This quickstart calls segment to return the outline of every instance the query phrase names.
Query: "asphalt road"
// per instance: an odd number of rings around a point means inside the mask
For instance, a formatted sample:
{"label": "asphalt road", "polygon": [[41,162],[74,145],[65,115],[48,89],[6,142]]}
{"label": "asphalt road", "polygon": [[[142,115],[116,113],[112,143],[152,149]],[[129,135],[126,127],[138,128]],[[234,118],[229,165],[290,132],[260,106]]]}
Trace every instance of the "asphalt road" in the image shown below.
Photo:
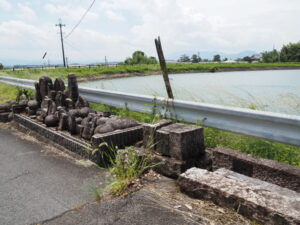
{"label": "asphalt road", "polygon": [[16,132],[6,129],[1,128],[2,124],[0,122],[0,225],[17,225],[30,224],[52,218],[68,210],[93,200],[93,197],[90,192],[91,187],[103,184],[107,171],[99,169],[93,166],[88,168],[78,164],[75,159],[71,159],[63,156],[56,151],[43,144],[33,141],[29,141],[15,134]]}

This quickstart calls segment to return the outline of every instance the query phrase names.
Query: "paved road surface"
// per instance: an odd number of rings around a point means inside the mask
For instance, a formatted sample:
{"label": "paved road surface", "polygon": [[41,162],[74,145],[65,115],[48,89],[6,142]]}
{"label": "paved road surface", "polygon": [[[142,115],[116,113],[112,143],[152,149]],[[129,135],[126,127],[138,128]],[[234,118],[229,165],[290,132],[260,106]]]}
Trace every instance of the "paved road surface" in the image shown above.
{"label": "paved road surface", "polygon": [[2,124],[0,122],[0,225],[18,225],[29,224],[51,218],[79,205],[94,200],[90,192],[90,188],[103,182],[106,172],[95,167],[86,168],[80,165],[76,164],[74,159],[68,159],[49,150],[49,147],[40,143],[25,140],[19,136],[12,134],[11,130],[1,128]]}

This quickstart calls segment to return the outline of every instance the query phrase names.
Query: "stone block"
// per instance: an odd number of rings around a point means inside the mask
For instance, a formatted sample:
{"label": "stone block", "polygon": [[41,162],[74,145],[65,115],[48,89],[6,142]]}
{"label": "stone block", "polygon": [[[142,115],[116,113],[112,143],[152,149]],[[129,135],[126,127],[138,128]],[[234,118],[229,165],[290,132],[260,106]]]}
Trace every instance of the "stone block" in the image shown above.
{"label": "stone block", "polygon": [[160,120],[155,123],[151,124],[143,124],[143,144],[144,148],[149,147],[149,146],[153,147],[154,150],[155,148],[155,134],[156,130],[157,130],[165,126],[172,124],[172,121],[170,120]]}
{"label": "stone block", "polygon": [[176,179],[178,178],[180,174],[186,170],[186,166],[185,162],[174,159],[168,157],[164,157],[159,155],[153,155],[151,158],[151,162],[155,164],[156,165],[153,169],[157,172],[165,176]]}
{"label": "stone block", "polygon": [[[197,158],[204,154],[204,141],[203,128],[201,127],[189,125],[181,124],[177,123],[160,128],[160,129],[156,132],[160,134],[164,133],[163,137],[166,138],[167,133],[169,133],[169,156],[178,160],[188,160]],[[156,152],[168,152],[163,145],[160,145],[163,149],[156,148]],[[159,142],[166,143],[166,140],[160,140],[158,139],[155,141]]]}
{"label": "stone block", "polygon": [[143,130],[142,126],[137,126],[135,127],[128,128],[121,130],[117,130],[115,131],[102,134],[94,134],[91,139],[91,142],[92,146],[97,147],[103,142],[105,142],[110,145],[117,146],[118,146],[119,149],[124,147],[133,145],[138,142],[142,140]]}
{"label": "stone block", "polygon": [[5,123],[9,121],[9,119],[8,118],[10,113],[8,112],[3,112],[5,113],[0,113],[0,122],[1,122]]}
{"label": "stone block", "polygon": [[169,156],[170,158],[170,149],[169,136],[169,132],[161,129],[156,131],[154,141],[155,139],[155,151],[157,152],[163,156]]}
{"label": "stone block", "polygon": [[265,181],[300,192],[300,168],[298,167],[289,165],[266,159],[256,157],[243,153],[230,149],[219,147],[211,151],[213,158],[213,169],[224,168],[255,178]]}
{"label": "stone block", "polygon": [[245,176],[231,171],[225,170],[214,172],[210,172],[206,170],[196,168],[192,168],[179,176],[178,183],[182,191],[193,197],[205,200],[209,200],[220,206],[230,208],[242,215],[261,224],[287,224],[296,225],[300,224],[300,216],[299,212],[300,206],[300,194],[294,191],[256,179]]}
{"label": "stone block", "polygon": [[[67,149],[84,157],[89,158],[89,155],[86,150],[87,146],[90,146],[89,143],[85,142],[63,132],[57,131],[55,129],[47,128],[44,124],[40,124],[32,120],[25,116],[19,114],[15,114],[14,117],[14,121],[18,123],[31,131],[35,132],[39,135],[46,138],[48,140],[52,141],[57,144]],[[92,157],[91,160],[93,160]]]}

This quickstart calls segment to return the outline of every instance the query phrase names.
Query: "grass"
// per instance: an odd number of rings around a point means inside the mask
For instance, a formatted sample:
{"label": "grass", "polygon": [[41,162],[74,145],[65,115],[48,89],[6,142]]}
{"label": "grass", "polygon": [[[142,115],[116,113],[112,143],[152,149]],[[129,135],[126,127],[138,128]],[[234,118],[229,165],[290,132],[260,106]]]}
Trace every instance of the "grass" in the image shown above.
{"label": "grass", "polygon": [[[48,69],[38,69],[10,70],[0,70],[0,75],[9,75],[15,77],[27,79],[32,79],[36,80],[42,76],[48,76],[52,78],[60,77],[66,80],[67,74],[71,73],[75,73],[79,77],[85,77],[90,75],[111,74],[138,73],[147,74],[151,74],[155,73],[160,72],[160,68],[158,64],[152,64],[148,65],[131,65],[109,66],[102,66],[84,67],[78,68],[72,67],[68,68],[60,67]],[[300,67],[300,63],[202,63],[188,64],[178,63],[176,64],[168,64],[167,66],[170,73],[198,72],[215,72],[222,69],[227,68],[250,68],[254,70],[256,69],[258,70],[262,67]]]}
{"label": "grass", "polygon": [[269,141],[258,138],[242,135],[220,130],[212,128],[205,127],[204,130],[205,141],[205,145],[210,148],[221,147],[225,147],[229,148],[258,157],[269,159],[296,166],[300,167],[300,147],[293,146],[280,143],[274,142]]}
{"label": "grass", "polygon": [[[206,127],[204,128],[205,140],[205,145],[210,148],[214,148],[220,146],[226,147],[249,154],[260,157],[278,161],[281,162],[300,167],[300,147],[293,146],[274,142],[267,141],[262,139],[246,136],[211,128]],[[123,116],[132,118],[138,121],[148,123],[154,122],[163,118],[155,113],[155,107],[152,114],[143,113],[130,111],[125,105],[124,109],[110,106],[103,104],[90,103],[90,105],[94,110],[101,111],[109,110],[115,115]],[[0,104],[6,101],[15,99],[19,88],[13,86],[0,83]]]}
{"label": "grass", "polygon": [[96,200],[101,200],[104,194],[108,192],[110,194],[119,196],[125,194],[128,190],[129,187],[135,183],[137,178],[141,177],[141,175],[151,168],[156,167],[154,166],[158,165],[151,162],[151,156],[150,151],[145,150],[143,153],[138,152],[134,147],[128,147],[123,150],[119,150],[117,146],[111,146],[104,142],[99,145],[97,149],[93,150],[92,154],[98,151],[106,157],[110,165],[109,169],[110,175],[115,180],[105,187],[93,187],[91,191]]}
{"label": "grass", "polygon": [[10,100],[15,100],[18,93],[18,88],[14,86],[1,83],[0,84],[0,104]]}

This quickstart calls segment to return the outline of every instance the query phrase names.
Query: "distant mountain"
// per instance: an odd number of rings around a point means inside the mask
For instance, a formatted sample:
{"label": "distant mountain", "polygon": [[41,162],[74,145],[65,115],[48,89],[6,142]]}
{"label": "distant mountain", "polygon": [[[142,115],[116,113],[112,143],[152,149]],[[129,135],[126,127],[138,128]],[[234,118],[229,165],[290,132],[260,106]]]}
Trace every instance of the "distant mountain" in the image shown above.
{"label": "distant mountain", "polygon": [[[241,58],[247,56],[251,56],[255,54],[257,54],[257,52],[250,50],[246,50],[248,51],[244,51],[237,53],[228,53],[220,52],[214,51],[216,52],[211,52],[207,51],[199,52],[202,59],[212,59],[214,55],[219,54],[223,60],[223,58],[234,59]],[[181,52],[176,52],[169,54],[167,54],[166,58],[169,60],[177,60],[184,54],[188,55],[190,57],[194,54],[198,54],[198,52],[196,51],[179,51]]]}

